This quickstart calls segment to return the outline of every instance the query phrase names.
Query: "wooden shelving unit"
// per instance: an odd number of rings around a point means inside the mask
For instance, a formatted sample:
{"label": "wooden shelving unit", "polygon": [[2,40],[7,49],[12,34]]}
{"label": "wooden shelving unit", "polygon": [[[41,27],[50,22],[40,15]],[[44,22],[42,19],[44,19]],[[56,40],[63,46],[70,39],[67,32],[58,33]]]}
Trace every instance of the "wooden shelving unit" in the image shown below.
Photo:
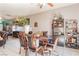
{"label": "wooden shelving unit", "polygon": [[63,30],[64,24],[64,20],[58,19],[57,20],[53,20],[52,28],[53,30],[53,35],[59,35],[63,34],[61,30],[62,28]]}
{"label": "wooden shelving unit", "polygon": [[66,26],[65,28],[66,34],[65,32],[66,36],[66,43],[68,47],[76,47],[77,43],[77,20],[75,19],[70,19],[72,20],[67,20],[65,26]]}
{"label": "wooden shelving unit", "polygon": [[[64,19],[59,17],[60,18],[54,19],[53,18],[52,25],[52,31],[53,39],[53,43],[55,41],[56,37],[59,37],[64,36]],[[60,45],[62,45],[62,42],[59,42],[59,46]],[[62,41],[62,39],[59,40]],[[60,44],[60,43],[61,43],[61,44]]]}

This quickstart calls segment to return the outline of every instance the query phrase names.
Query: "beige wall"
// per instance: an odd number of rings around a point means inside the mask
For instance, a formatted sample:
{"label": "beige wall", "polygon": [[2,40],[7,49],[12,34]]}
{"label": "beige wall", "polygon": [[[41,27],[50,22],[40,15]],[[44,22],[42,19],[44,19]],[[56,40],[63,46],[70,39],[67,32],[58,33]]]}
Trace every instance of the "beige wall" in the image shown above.
{"label": "beige wall", "polygon": [[[48,34],[52,33],[51,32],[51,19],[52,19],[50,14],[48,13],[41,13],[43,14],[38,14],[30,17],[31,21],[31,25],[34,32],[43,31],[49,31]],[[38,27],[34,27],[34,22],[37,22],[38,23]]]}
{"label": "beige wall", "polygon": [[[61,13],[65,20],[72,19],[77,19],[79,23],[79,4],[74,4],[76,5],[68,6],[61,8],[56,9],[45,12],[41,13],[35,15],[29,16],[31,20],[31,25],[34,32],[41,31],[48,31],[48,35],[51,35],[52,34],[51,23],[52,25],[53,14],[57,13]],[[34,26],[34,22],[38,22],[38,27],[36,29]]]}

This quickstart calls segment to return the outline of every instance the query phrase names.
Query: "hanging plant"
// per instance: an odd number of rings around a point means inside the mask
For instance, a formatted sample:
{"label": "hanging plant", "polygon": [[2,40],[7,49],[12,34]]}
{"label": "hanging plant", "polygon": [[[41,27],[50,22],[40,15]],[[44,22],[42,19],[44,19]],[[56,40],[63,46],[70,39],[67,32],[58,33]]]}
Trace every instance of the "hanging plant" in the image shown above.
{"label": "hanging plant", "polygon": [[28,25],[28,21],[26,17],[19,17],[16,19],[17,25],[22,26],[26,25],[27,23]]}

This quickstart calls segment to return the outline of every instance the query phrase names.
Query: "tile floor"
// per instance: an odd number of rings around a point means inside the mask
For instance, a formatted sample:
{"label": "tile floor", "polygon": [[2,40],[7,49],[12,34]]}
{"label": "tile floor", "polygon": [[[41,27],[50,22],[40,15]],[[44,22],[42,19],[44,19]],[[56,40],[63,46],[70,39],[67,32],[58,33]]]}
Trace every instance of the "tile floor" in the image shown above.
{"label": "tile floor", "polygon": [[[22,54],[19,54],[19,50],[20,44],[18,39],[12,38],[10,37],[7,41],[5,47],[6,48],[0,47],[0,56],[24,56],[23,52]],[[79,49],[75,49],[63,47],[59,47],[58,45],[56,52],[57,54],[54,55],[65,56],[79,56]],[[35,56],[35,53],[31,51],[29,51],[29,56]],[[38,56],[40,56],[39,54]]]}

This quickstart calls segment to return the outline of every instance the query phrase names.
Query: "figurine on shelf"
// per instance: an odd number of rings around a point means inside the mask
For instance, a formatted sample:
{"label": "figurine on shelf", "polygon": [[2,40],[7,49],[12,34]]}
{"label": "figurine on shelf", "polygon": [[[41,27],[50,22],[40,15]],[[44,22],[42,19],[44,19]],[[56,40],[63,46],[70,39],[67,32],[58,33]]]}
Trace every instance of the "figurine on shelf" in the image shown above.
{"label": "figurine on shelf", "polygon": [[75,40],[72,36],[70,37],[69,37],[67,41],[68,41],[68,46],[72,46],[73,43],[74,45],[76,38]]}

